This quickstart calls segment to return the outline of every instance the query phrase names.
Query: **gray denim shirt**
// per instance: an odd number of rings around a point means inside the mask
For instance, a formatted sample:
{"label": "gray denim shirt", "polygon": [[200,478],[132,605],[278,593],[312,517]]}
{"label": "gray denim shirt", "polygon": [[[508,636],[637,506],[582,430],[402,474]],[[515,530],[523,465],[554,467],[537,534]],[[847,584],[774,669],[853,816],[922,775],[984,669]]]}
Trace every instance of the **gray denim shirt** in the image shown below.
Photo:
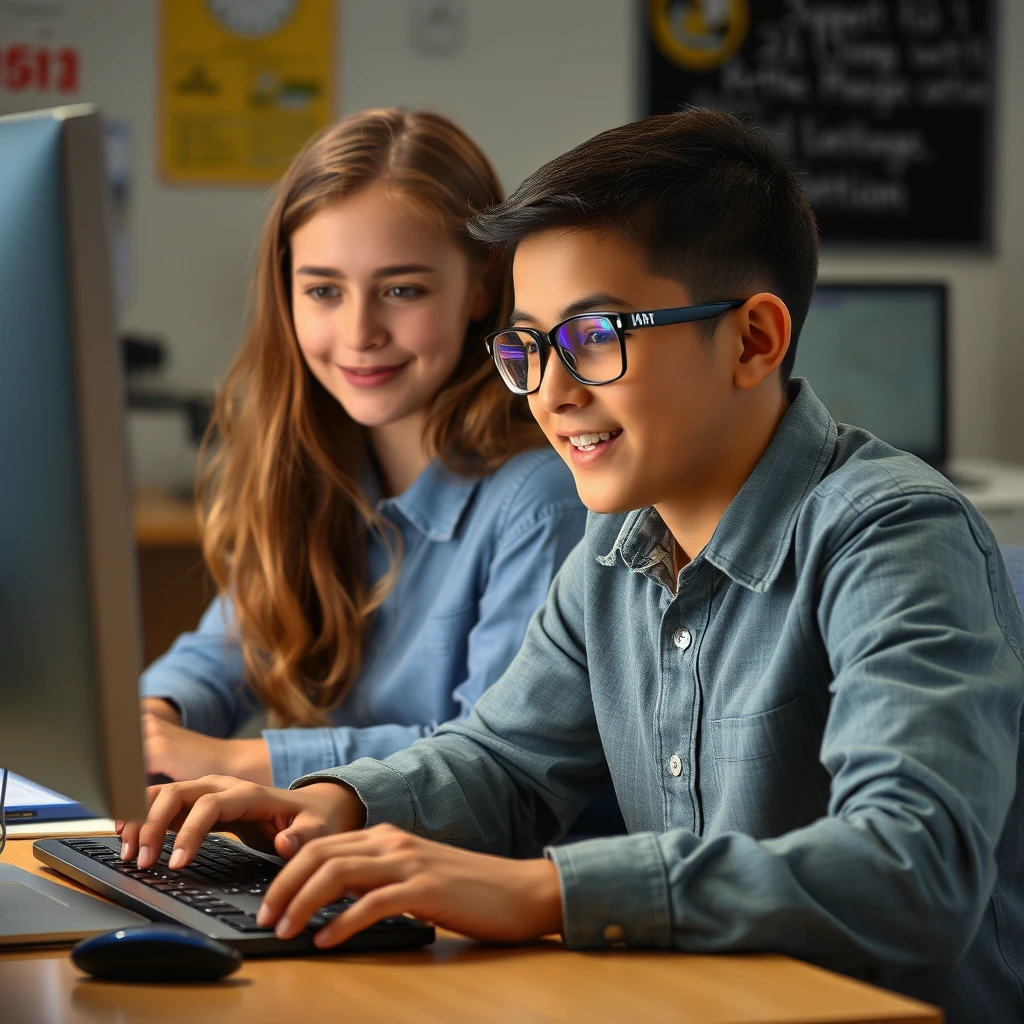
{"label": "gray denim shirt", "polygon": [[368,824],[386,821],[425,836],[492,853],[526,855],[555,840],[611,776],[630,834],[547,849],[562,878],[565,943],[574,948],[601,948],[611,943],[707,952],[774,949],[943,1005],[950,1021],[1024,1021],[1024,875],[1022,798],[1015,797],[1024,677],[1021,659],[1024,626],[991,531],[968,501],[936,471],[856,428],[838,427],[804,381],[793,381],[790,408],[762,459],[725,514],[706,549],[672,579],[668,532],[654,509],[589,518],[584,540],[565,562],[515,661],[464,722],[451,724],[382,762],[362,760],[326,774],[353,786],[366,806]]}

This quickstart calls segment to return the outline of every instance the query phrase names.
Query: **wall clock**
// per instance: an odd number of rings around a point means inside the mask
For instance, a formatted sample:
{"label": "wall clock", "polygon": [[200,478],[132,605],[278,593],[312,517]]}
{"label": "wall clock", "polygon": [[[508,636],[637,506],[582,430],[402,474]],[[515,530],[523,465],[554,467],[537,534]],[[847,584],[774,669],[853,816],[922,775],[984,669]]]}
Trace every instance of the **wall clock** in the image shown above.
{"label": "wall clock", "polygon": [[269,35],[282,27],[297,9],[300,0],[207,0],[208,7],[215,20],[225,29],[235,34],[253,37]]}

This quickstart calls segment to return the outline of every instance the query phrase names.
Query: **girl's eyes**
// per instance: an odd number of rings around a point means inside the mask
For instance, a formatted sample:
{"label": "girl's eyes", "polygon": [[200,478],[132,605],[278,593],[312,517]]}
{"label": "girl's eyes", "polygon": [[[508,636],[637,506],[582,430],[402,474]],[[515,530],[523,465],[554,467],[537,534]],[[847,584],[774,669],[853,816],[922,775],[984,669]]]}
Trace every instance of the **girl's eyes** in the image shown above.
{"label": "girl's eyes", "polygon": [[384,293],[386,297],[402,299],[410,298],[414,298],[424,294],[424,289],[417,286],[407,285],[395,285],[388,288]]}
{"label": "girl's eyes", "polygon": [[[406,299],[416,298],[426,293],[425,289],[419,286],[407,285],[395,285],[386,289],[383,294],[383,298]],[[340,290],[334,285],[316,285],[307,289],[306,294],[318,301],[328,301],[340,298]]]}

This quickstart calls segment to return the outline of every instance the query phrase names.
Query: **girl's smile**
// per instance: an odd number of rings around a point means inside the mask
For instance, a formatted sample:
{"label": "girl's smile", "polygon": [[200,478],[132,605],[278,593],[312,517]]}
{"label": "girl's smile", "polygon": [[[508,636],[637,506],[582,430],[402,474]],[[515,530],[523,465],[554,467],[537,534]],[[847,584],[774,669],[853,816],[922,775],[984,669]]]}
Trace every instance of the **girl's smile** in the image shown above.
{"label": "girl's smile", "polygon": [[409,363],[405,362],[396,365],[368,367],[348,367],[338,364],[338,368],[347,382],[356,388],[375,388],[389,383],[397,377]]}

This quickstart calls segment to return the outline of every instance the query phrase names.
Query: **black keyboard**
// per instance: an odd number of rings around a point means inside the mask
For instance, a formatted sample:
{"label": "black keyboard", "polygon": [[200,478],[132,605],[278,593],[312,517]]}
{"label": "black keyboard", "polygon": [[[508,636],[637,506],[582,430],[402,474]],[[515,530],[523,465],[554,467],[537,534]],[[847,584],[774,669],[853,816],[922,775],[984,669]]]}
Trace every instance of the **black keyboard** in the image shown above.
{"label": "black keyboard", "polygon": [[[284,862],[221,836],[208,836],[190,865],[174,872],[166,866],[174,843],[173,834],[166,839],[158,865],[145,869],[120,859],[120,838],[108,837],[36,841],[34,855],[45,864],[125,906],[155,920],[171,921],[191,927],[239,949],[246,955],[274,955],[329,952],[319,950],[312,943],[313,934],[354,902],[343,898],[324,907],[313,916],[304,932],[292,940],[282,940],[256,922],[256,913],[268,887]],[[385,919],[354,936],[335,950],[408,948],[433,942],[434,929],[422,921],[403,916]]]}

